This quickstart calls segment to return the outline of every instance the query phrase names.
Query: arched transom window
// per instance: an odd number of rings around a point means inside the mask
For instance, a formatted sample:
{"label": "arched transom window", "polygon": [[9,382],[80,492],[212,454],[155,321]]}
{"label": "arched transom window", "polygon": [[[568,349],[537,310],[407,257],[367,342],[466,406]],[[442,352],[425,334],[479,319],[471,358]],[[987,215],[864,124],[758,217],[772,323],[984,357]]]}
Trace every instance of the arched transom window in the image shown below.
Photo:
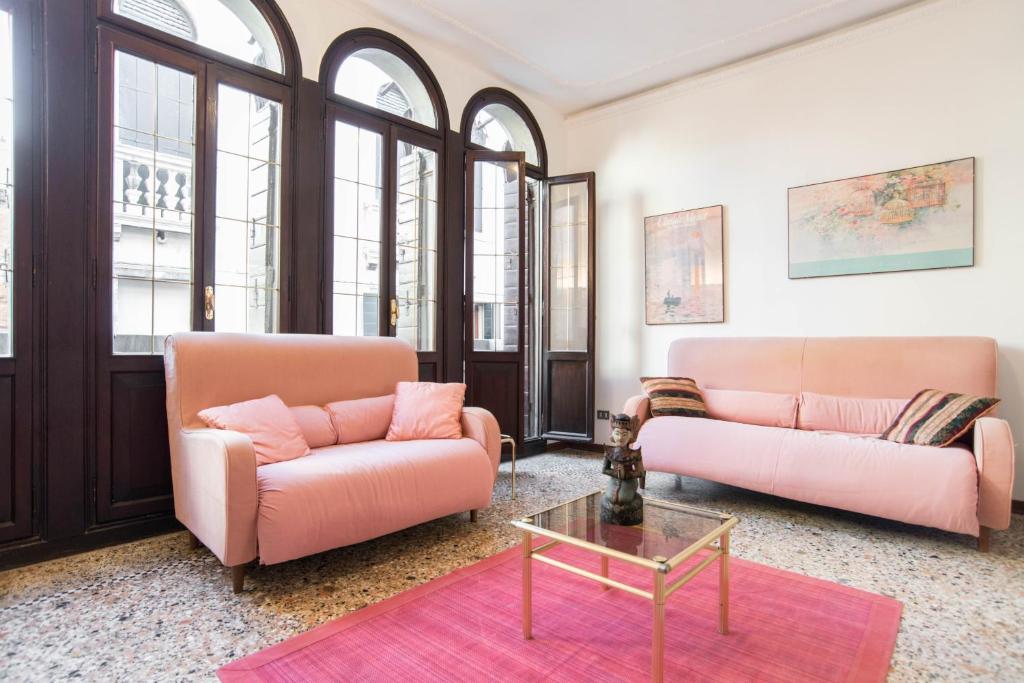
{"label": "arched transom window", "polygon": [[525,153],[527,163],[538,167],[540,163],[537,145],[530,127],[520,114],[504,103],[491,103],[479,109],[474,118],[470,134],[470,142],[495,151],[521,151]]}
{"label": "arched transom window", "polygon": [[357,50],[345,58],[338,70],[334,84],[335,94],[432,128],[438,128],[437,114],[431,96],[423,82],[410,65],[397,55],[389,51],[374,46]]}
{"label": "arched transom window", "polygon": [[189,42],[280,74],[284,73],[283,57],[273,30],[266,19],[250,0],[113,0],[114,13]]}

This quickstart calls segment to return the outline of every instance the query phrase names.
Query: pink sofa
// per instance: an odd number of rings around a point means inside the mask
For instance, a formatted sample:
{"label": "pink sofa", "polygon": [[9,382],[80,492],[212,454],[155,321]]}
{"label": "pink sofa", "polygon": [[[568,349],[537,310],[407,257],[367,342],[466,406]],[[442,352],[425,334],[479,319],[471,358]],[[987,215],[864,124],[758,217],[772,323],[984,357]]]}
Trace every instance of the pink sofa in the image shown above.
{"label": "pink sofa", "polygon": [[232,567],[235,591],[241,591],[245,565],[256,558],[268,565],[367,540],[443,516],[486,507],[490,502],[500,456],[499,431],[495,418],[484,409],[464,407],[462,417],[463,439],[393,442],[383,440],[317,448],[308,456],[257,467],[251,440],[241,433],[207,428],[196,415],[204,408],[276,394],[289,406],[324,405],[328,402],[392,394],[398,381],[416,381],[418,372],[417,355],[407,343],[391,338],[357,338],[316,335],[250,335],[197,332],[176,334],[167,339],[165,353],[168,422],[176,518],[226,565]]}
{"label": "pink sofa", "polygon": [[[846,401],[846,415],[836,414],[837,430],[806,430],[797,409],[814,394],[865,399],[908,399],[921,389],[932,388],[986,396],[996,396],[996,342],[988,338],[962,337],[862,338],[693,338],[677,340],[670,345],[666,376],[693,377],[702,388],[783,395],[782,404],[793,405],[793,422],[784,426],[762,426],[743,422],[765,422],[763,400],[738,400],[749,394],[718,393],[727,397],[732,421],[670,416],[650,417],[647,397],[637,395],[627,401],[624,411],[644,420],[638,436],[646,469],[707,479],[779,496],[979,537],[979,547],[987,549],[989,531],[1009,527],[1014,471],[1014,446],[1008,423],[992,416],[979,419],[970,438],[947,448],[935,448],[891,443],[842,427],[859,421],[882,402]],[[780,401],[767,402],[776,411]]]}

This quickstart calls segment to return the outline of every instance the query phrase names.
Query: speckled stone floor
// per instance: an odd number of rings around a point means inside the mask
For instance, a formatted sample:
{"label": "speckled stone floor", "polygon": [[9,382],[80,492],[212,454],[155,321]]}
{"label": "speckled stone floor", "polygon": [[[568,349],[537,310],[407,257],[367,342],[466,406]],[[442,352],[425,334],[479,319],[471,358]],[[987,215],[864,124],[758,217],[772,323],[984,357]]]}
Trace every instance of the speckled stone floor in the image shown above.
{"label": "speckled stone floor", "polygon": [[[243,595],[232,595],[226,569],[205,549],[189,550],[185,533],[176,533],[0,573],[0,681],[47,681],[68,678],[109,681],[211,680],[216,667],[512,546],[518,540],[507,520],[598,488],[602,481],[596,456],[563,452],[520,460],[517,479],[518,500],[510,500],[508,464],[503,464],[493,503],[474,526],[465,515],[438,520],[381,539],[250,572]],[[742,517],[733,537],[733,553],[746,559],[888,595],[904,602],[904,611],[890,681],[1024,681],[1024,520],[1016,515],[1010,530],[994,535],[990,554],[977,553],[973,539],[778,499],[712,483],[655,473],[648,477],[648,495],[729,511]]]}

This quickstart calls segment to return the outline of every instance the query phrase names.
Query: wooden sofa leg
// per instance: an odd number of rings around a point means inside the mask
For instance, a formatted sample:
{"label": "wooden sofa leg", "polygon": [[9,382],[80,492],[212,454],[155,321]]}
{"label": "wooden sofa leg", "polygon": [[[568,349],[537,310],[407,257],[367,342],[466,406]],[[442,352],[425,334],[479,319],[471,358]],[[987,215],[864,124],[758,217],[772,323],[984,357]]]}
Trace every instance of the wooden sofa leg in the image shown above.
{"label": "wooden sofa leg", "polygon": [[472,523],[476,523],[478,519],[478,512],[476,509],[472,509],[471,511],[470,509],[470,520]]}
{"label": "wooden sofa leg", "polygon": [[992,528],[981,526],[977,543],[979,552],[989,552],[990,543]]}
{"label": "wooden sofa leg", "polygon": [[232,585],[233,591],[236,595],[243,592],[246,565],[245,564],[231,566]]}
{"label": "wooden sofa leg", "polygon": [[197,536],[196,536],[190,531],[188,532],[189,542],[189,549],[194,550],[200,548],[202,544],[201,543]]}

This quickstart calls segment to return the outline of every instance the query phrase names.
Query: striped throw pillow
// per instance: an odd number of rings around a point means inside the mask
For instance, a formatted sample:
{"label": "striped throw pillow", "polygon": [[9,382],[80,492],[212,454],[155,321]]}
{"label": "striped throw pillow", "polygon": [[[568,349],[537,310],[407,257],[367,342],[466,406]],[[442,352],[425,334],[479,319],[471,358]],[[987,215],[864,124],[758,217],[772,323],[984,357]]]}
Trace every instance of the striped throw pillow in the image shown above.
{"label": "striped throw pillow", "polygon": [[695,381],[689,378],[667,377],[644,377],[640,379],[644,390],[650,400],[651,415],[656,416],[681,416],[707,418],[708,412],[701,393]]}
{"label": "striped throw pillow", "polygon": [[992,410],[1001,399],[980,397],[928,389],[919,392],[903,409],[893,422],[882,434],[880,438],[898,443],[933,446],[947,446],[969,430],[976,420]]}

